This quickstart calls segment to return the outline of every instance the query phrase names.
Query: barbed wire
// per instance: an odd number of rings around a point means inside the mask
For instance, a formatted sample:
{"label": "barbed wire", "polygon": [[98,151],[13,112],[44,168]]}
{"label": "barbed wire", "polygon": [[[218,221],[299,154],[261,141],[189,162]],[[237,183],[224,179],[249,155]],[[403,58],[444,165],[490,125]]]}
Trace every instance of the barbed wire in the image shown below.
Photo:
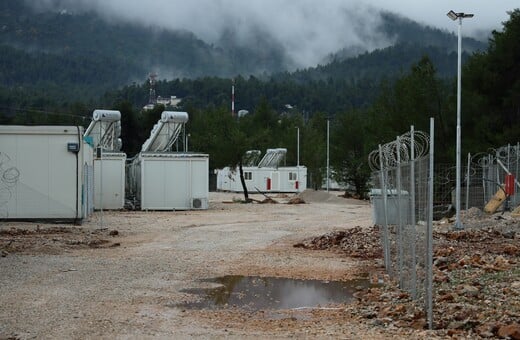
{"label": "barbed wire", "polygon": [[396,168],[399,163],[408,163],[412,158],[412,143],[413,145],[413,158],[418,159],[427,155],[429,150],[430,137],[427,133],[420,131],[415,131],[412,137],[412,132],[408,132],[400,136],[394,141],[381,145],[379,149],[374,150],[369,154],[368,159],[369,165],[372,171],[376,171],[381,170],[381,164],[384,169]]}
{"label": "barbed wire", "polygon": [[479,166],[484,168],[491,166],[498,160],[506,164],[512,165],[516,165],[520,156],[520,149],[518,145],[509,145],[511,144],[496,148],[491,148],[486,152],[481,152],[471,156],[471,163]]}

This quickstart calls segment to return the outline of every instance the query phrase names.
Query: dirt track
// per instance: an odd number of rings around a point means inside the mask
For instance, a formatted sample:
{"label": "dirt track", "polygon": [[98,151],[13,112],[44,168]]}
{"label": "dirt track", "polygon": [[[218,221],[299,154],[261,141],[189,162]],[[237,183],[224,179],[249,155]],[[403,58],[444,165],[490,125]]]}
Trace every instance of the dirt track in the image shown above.
{"label": "dirt track", "polygon": [[387,338],[391,333],[382,334],[350,319],[349,314],[342,309],[307,311],[308,316],[295,318],[292,311],[273,319],[261,313],[244,313],[237,311],[198,311],[179,308],[175,304],[195,298],[180,289],[200,287],[205,284],[197,280],[230,274],[344,280],[371,270],[364,263],[327,251],[312,251],[294,248],[293,244],[305,238],[356,226],[367,227],[371,225],[370,208],[367,203],[322,195],[309,196],[307,205],[225,203],[240,195],[211,193],[211,209],[204,211],[174,212],[110,212],[98,213],[80,227],[26,223],[5,223],[1,226],[3,257],[1,257],[0,338],[55,338],[116,337],[131,338],[162,337],[166,338],[215,337],[266,337],[318,336]]}

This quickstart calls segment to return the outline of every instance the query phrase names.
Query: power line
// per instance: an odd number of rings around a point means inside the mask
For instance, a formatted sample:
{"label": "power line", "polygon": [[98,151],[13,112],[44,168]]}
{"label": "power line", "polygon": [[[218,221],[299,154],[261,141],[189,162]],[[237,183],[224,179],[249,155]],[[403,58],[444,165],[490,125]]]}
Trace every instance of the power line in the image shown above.
{"label": "power line", "polygon": [[72,117],[76,118],[80,118],[84,120],[87,119],[91,119],[91,117],[80,115],[71,114],[55,112],[47,111],[38,109],[26,108],[1,107],[0,105],[0,110],[6,110],[22,112],[33,113],[49,115],[60,116]]}

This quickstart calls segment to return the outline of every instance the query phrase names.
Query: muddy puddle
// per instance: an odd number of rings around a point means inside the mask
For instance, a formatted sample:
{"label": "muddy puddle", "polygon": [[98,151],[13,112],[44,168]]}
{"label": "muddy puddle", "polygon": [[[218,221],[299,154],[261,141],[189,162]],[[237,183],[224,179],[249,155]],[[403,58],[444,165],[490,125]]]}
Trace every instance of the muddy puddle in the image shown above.
{"label": "muddy puddle", "polygon": [[217,288],[191,289],[182,290],[184,292],[197,295],[198,301],[184,304],[180,306],[195,309],[209,309],[238,308],[250,311],[292,309],[320,307],[336,304],[347,303],[354,299],[353,294],[358,290],[373,286],[368,279],[360,279],[342,282],[338,281],[304,280],[281,278],[238,276],[226,276],[204,281],[218,284]]}

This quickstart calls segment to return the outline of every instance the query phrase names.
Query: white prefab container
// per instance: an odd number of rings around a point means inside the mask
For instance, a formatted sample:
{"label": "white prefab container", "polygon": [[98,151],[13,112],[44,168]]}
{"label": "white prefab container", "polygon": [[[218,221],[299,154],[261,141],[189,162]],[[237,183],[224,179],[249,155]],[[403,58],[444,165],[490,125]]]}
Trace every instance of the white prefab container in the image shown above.
{"label": "white prefab container", "polygon": [[119,210],[124,208],[125,200],[125,172],[126,154],[117,152],[103,152],[100,158],[94,159],[94,175],[95,179],[94,196],[94,206],[96,209],[113,210]]}
{"label": "white prefab container", "polygon": [[0,218],[25,220],[38,219],[63,220],[72,220],[79,223],[92,212],[92,179],[93,175],[92,152],[91,147],[83,141],[83,128],[75,126],[0,126]]}
{"label": "white prefab container", "polygon": [[[258,190],[262,192],[285,192],[287,193],[304,191],[306,189],[307,177],[307,168],[304,166],[297,166],[293,167],[280,167],[276,168],[266,167],[243,167],[244,176],[245,182],[248,192],[256,192]],[[242,185],[240,179],[239,169],[237,168],[232,171],[228,166],[226,168],[217,170],[217,190],[222,191],[243,192]]]}
{"label": "white prefab container", "polygon": [[136,187],[136,196],[140,202],[141,210],[178,210],[207,209],[209,197],[209,158],[207,154],[173,153],[146,153],[142,152],[132,165],[131,174]]}

